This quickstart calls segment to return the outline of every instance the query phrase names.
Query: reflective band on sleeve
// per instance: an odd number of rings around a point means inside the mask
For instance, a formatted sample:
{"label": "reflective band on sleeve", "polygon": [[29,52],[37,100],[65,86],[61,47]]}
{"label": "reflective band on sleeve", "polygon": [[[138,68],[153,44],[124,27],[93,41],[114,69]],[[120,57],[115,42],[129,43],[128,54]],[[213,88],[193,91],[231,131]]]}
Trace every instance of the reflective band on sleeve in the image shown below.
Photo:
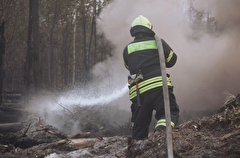
{"label": "reflective band on sleeve", "polygon": [[[163,85],[162,80],[162,76],[156,76],[158,77],[154,77],[143,81],[138,84],[139,93],[141,94],[150,90],[158,87],[162,87]],[[132,86],[129,91],[130,100],[131,99],[132,99],[136,97],[137,95],[136,90],[136,86]],[[173,86],[169,77],[167,77],[167,85],[171,87],[172,86]]]}
{"label": "reflective band on sleeve", "polygon": [[[157,128],[159,126],[165,126],[166,128],[166,119],[161,119],[157,121],[155,128]],[[171,121],[171,126],[174,127],[175,125],[176,124]]]}
{"label": "reflective band on sleeve", "polygon": [[172,59],[174,52],[171,50],[169,55],[167,59],[167,63],[168,62]]}
{"label": "reflective band on sleeve", "polygon": [[150,49],[157,49],[157,45],[155,40],[151,40],[147,41],[140,42],[129,44],[127,48],[128,48],[128,54],[130,54],[134,52],[139,51]]}
{"label": "reflective band on sleeve", "polygon": [[125,62],[124,65],[129,71],[129,68],[127,64]]}

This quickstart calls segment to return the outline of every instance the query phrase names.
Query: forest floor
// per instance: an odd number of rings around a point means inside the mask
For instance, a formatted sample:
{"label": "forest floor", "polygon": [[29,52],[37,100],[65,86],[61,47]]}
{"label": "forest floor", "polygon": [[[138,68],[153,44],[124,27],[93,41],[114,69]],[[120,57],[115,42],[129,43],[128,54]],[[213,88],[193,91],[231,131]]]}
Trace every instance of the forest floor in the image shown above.
{"label": "forest floor", "polygon": [[[120,158],[162,158],[167,157],[166,135],[165,130],[156,135],[150,133],[149,138],[145,140],[132,140],[130,136],[130,132],[127,126],[120,126],[115,127],[108,125],[106,121],[99,118],[95,120],[88,118],[91,123],[81,124],[85,128],[82,133],[79,133],[71,136],[50,125],[44,124],[44,121],[37,117],[29,116],[22,123],[3,123],[3,118],[0,127],[0,158],[12,158],[16,157],[21,158],[33,157],[38,158]],[[240,153],[240,95],[234,96],[232,95],[221,108],[214,114],[210,116],[206,116],[196,121],[190,120],[181,124],[172,130],[172,135],[173,153],[175,158],[235,158],[239,157]],[[78,112],[88,112],[88,109],[83,107]],[[25,116],[25,114],[22,110],[21,116]],[[6,112],[6,108],[0,110]]]}

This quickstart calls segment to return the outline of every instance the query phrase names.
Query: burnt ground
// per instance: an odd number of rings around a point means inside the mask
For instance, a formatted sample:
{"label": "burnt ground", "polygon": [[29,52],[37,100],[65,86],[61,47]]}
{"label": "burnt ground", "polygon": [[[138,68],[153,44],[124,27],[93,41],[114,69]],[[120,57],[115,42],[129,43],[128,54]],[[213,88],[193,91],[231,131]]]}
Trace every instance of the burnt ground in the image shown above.
{"label": "burnt ground", "polygon": [[[0,158],[11,158],[15,157],[22,158],[30,157],[45,158],[53,158],[57,157],[64,158],[107,158],[161,158],[167,157],[167,151],[165,131],[157,135],[150,134],[148,139],[144,140],[132,140],[130,136],[129,124],[123,125],[115,125],[111,124],[106,114],[103,117],[99,111],[105,111],[102,109],[89,109],[86,107],[79,107],[74,114],[69,115],[69,121],[75,119],[74,115],[83,117],[78,117],[79,126],[81,126],[81,132],[74,135],[69,135],[53,126],[46,124],[41,118],[28,114],[28,118],[23,110],[18,112],[5,107],[0,110],[1,117],[0,132]],[[181,124],[176,128],[172,130],[172,135],[173,153],[175,158],[238,158],[240,154],[240,95],[233,96],[227,100],[222,107],[212,115],[204,117],[198,120],[190,120]],[[3,117],[3,113],[15,114],[14,118]],[[15,123],[16,117],[20,117],[25,121]],[[7,119],[13,121],[9,123],[2,122]],[[71,125],[71,122],[67,122],[66,128]]]}

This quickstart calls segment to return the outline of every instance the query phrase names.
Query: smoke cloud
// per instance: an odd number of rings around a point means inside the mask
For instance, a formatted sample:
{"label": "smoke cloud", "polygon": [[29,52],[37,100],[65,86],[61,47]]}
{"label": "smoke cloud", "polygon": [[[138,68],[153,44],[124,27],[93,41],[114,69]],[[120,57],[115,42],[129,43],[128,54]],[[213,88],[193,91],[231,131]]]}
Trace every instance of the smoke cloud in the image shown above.
{"label": "smoke cloud", "polygon": [[[127,81],[127,71],[123,65],[122,53],[125,46],[133,40],[129,32],[132,21],[139,15],[143,15],[149,19],[153,25],[153,29],[157,35],[164,39],[172,48],[178,56],[177,64],[174,67],[167,70],[170,74],[174,86],[174,90],[181,112],[182,117],[189,117],[196,118],[220,107],[223,103],[225,98],[224,92],[229,92],[233,94],[239,94],[240,88],[239,79],[240,81],[240,74],[239,70],[240,66],[240,44],[240,9],[239,11],[240,4],[239,0],[181,0],[170,0],[166,1],[162,0],[113,0],[101,13],[98,22],[100,32],[104,32],[108,40],[116,47],[113,56],[106,61],[107,65],[104,63],[97,64],[93,71],[96,76],[102,76],[105,71],[109,74],[112,82],[117,85],[125,85]],[[127,93],[124,97],[118,99],[122,108],[129,110],[130,106]]]}
{"label": "smoke cloud", "polygon": [[[115,47],[113,55],[103,62],[96,64],[92,71],[94,77],[94,81],[87,85],[73,89],[58,96],[47,96],[34,99],[29,110],[37,113],[43,117],[49,123],[61,128],[62,126],[59,116],[64,117],[63,110],[59,105],[61,105],[72,111],[75,106],[108,105],[116,106],[124,110],[130,111],[131,102],[129,100],[127,84],[127,79],[128,71],[125,69],[122,55],[124,47],[133,40],[129,32],[132,21],[139,15],[143,15],[149,19],[153,25],[153,29],[157,35],[164,39],[172,48],[178,56],[178,60],[175,66],[166,70],[171,76],[174,86],[174,92],[181,111],[180,116],[182,120],[193,119],[210,114],[222,106],[225,100],[225,91],[236,95],[240,93],[240,74],[239,70],[240,66],[240,9],[240,0],[167,0],[169,1],[161,0],[113,0],[109,5],[102,10],[98,20],[98,29],[99,33],[104,33],[107,38]],[[123,117],[127,122],[128,118]]]}

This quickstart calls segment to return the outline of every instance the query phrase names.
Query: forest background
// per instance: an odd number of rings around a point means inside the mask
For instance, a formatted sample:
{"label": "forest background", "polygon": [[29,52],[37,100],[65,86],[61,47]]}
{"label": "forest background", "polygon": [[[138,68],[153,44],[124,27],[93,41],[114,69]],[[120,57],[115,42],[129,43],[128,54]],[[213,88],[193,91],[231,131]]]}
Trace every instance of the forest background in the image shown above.
{"label": "forest background", "polygon": [[14,91],[21,91],[26,94],[31,93],[36,93],[40,90],[56,91],[60,90],[64,90],[77,84],[84,84],[91,79],[91,69],[95,64],[104,60],[111,55],[111,51],[113,47],[110,42],[106,40],[103,33],[97,33],[96,20],[102,8],[110,2],[110,0],[67,0],[69,1],[61,0],[12,0],[2,0],[0,6],[0,94],[3,90]]}

